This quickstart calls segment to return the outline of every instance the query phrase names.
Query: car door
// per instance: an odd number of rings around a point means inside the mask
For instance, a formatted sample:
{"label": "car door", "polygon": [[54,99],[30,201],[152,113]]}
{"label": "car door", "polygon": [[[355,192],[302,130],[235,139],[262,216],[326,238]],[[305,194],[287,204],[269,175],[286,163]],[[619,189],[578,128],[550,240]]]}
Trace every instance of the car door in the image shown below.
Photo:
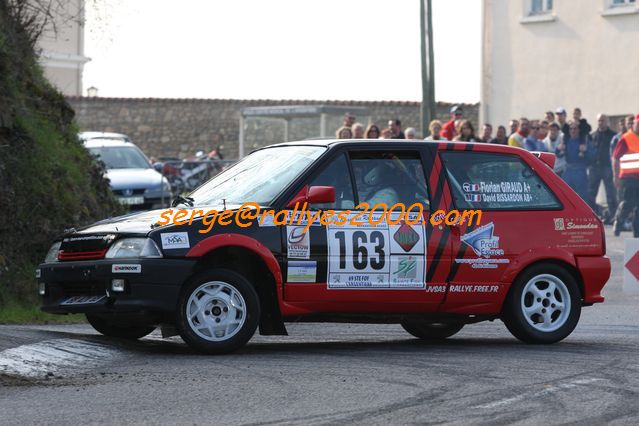
{"label": "car door", "polygon": [[[309,265],[316,265],[316,283],[303,284],[285,280],[285,300],[293,302],[300,302],[316,310],[345,310],[394,312],[401,311],[435,311],[445,295],[445,278],[450,267],[450,242],[441,239],[444,228],[431,226],[428,221],[430,214],[430,198],[425,169],[429,176],[434,172],[433,157],[429,152],[416,149],[378,149],[352,148],[341,153],[309,179],[306,185],[336,186],[336,203],[311,206],[311,211],[334,209],[337,219],[323,225],[318,221],[309,227]],[[393,208],[388,222],[383,218],[384,210],[381,203]],[[429,261],[437,255],[437,267],[429,269]],[[400,218],[404,210],[399,203],[411,209],[411,213]],[[297,262],[288,256],[288,269]],[[290,245],[291,229],[285,237]],[[429,273],[431,279],[441,280],[428,282]]]}
{"label": "car door", "polygon": [[500,153],[456,151],[445,150],[440,153],[455,206],[459,210],[481,209],[481,223],[460,223],[453,245],[454,263],[444,310],[461,312],[470,307],[474,313],[490,313],[498,310],[509,288],[509,283],[503,281],[504,274],[519,257],[533,247],[548,247],[548,233],[544,230],[550,230],[554,223],[553,219],[562,207],[559,201],[531,167],[517,155]]}

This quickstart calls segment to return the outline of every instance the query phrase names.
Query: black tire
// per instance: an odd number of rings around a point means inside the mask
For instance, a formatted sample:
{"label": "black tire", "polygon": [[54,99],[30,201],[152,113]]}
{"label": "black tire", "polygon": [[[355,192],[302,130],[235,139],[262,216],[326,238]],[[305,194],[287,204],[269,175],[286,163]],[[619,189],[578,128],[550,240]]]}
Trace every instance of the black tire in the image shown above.
{"label": "black tire", "polygon": [[[178,305],[177,320],[177,328],[184,341],[190,346],[205,354],[222,354],[234,351],[245,345],[254,334],[257,328],[260,316],[260,307],[259,298],[255,289],[245,277],[233,271],[222,269],[216,269],[199,274],[191,279],[182,290]],[[198,305],[207,307],[199,310]]]}
{"label": "black tire", "polygon": [[125,325],[108,320],[98,315],[86,314],[87,322],[97,331],[105,336],[128,339],[135,340],[143,337],[149,334],[155,330],[155,326],[141,325]]}
{"label": "black tire", "polygon": [[[521,341],[534,344],[548,344],[560,341],[569,335],[574,329],[579,321],[581,310],[581,294],[575,278],[564,268],[555,264],[544,263],[531,266],[517,277],[505,301],[502,313],[502,320],[510,332]],[[543,289],[545,283],[549,285],[555,284],[556,289],[552,292],[550,287]],[[553,302],[564,303],[564,309],[557,308]],[[524,308],[530,308],[529,313],[524,312]],[[542,310],[536,313],[537,307]],[[547,319],[542,315],[548,315]]]}
{"label": "black tire", "polygon": [[463,328],[464,324],[462,323],[429,322],[416,322],[413,321],[409,322],[402,322],[401,325],[407,332],[414,336],[424,340],[442,340],[452,336],[457,333]]}

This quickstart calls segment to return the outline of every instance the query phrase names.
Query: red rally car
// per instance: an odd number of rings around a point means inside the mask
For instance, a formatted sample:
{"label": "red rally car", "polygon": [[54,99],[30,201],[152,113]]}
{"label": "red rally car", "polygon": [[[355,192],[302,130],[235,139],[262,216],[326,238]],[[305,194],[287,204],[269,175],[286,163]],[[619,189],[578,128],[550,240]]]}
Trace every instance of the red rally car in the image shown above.
{"label": "red rally car", "polygon": [[[255,151],[193,192],[188,198],[179,198],[170,214],[180,212],[182,219],[197,211],[230,210],[230,225],[212,224],[200,212],[183,224],[163,221],[159,210],[109,219],[59,237],[36,272],[44,311],[62,314],[83,312],[94,329],[109,336],[139,338],[161,326],[165,335],[178,333],[190,345],[205,353],[225,353],[243,346],[258,329],[264,335],[286,335],[286,321],[398,323],[411,335],[424,339],[444,339],[458,332],[466,324],[500,318],[515,337],[530,343],[554,343],[568,336],[577,325],[582,307],[604,301],[600,293],[610,274],[603,225],[587,204],[552,171],[553,154],[534,154],[518,148],[489,144],[353,140],[347,141],[307,141],[274,145]],[[457,220],[449,224],[429,220],[435,211],[482,209],[481,223]],[[380,203],[410,205],[413,213],[402,216],[394,209],[387,221],[365,222],[369,215],[378,219],[380,213],[361,210]],[[234,221],[259,208],[287,212],[298,219],[283,224],[270,215],[242,226]],[[298,202],[307,202],[309,212],[333,210],[342,213],[345,223],[326,223],[294,212]],[[240,208],[244,202],[253,202],[253,211]],[[365,224],[351,224],[355,216]]]}

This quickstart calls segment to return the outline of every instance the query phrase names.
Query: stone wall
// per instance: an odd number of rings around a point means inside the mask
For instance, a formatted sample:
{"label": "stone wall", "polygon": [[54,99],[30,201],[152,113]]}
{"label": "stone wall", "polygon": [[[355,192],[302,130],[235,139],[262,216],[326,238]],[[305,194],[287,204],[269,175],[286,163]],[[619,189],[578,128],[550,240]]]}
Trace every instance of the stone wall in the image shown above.
{"label": "stone wall", "polygon": [[[386,127],[388,119],[396,117],[402,121],[403,128],[414,127],[419,131],[420,103],[387,101],[369,102],[343,101],[245,100],[201,99],[121,98],[85,97],[71,97],[67,99],[76,112],[76,118],[81,131],[103,131],[125,133],[151,157],[167,156],[183,158],[192,155],[199,149],[208,151],[219,145],[227,159],[237,158],[238,149],[240,109],[246,107],[284,105],[330,105],[368,107],[370,117],[357,117],[364,125],[374,121],[381,128]],[[245,153],[255,148],[284,141],[284,126],[280,120],[250,118],[245,123]],[[319,119],[297,118],[290,121],[289,140],[297,140],[320,136]],[[476,126],[478,114],[478,104],[464,104],[465,114]],[[327,123],[329,137],[341,124],[342,116],[329,116]],[[437,103],[437,117],[446,121],[451,103]]]}

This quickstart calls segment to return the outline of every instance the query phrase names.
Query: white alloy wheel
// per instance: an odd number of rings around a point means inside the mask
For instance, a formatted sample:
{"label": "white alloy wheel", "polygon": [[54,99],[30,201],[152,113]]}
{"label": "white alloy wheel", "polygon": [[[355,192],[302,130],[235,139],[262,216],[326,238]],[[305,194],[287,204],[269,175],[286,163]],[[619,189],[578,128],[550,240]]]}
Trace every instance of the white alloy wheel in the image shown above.
{"label": "white alloy wheel", "polygon": [[205,340],[213,342],[218,342],[228,340],[240,331],[247,318],[247,305],[240,291],[231,284],[221,281],[211,281],[200,285],[191,294],[186,304],[186,316],[189,326],[196,335]]}
{"label": "white alloy wheel", "polygon": [[541,274],[533,277],[525,284],[521,296],[521,309],[524,317],[530,326],[538,331],[547,333],[556,331],[564,325],[570,316],[571,306],[571,300],[570,293],[565,283],[556,276],[548,274]]}

